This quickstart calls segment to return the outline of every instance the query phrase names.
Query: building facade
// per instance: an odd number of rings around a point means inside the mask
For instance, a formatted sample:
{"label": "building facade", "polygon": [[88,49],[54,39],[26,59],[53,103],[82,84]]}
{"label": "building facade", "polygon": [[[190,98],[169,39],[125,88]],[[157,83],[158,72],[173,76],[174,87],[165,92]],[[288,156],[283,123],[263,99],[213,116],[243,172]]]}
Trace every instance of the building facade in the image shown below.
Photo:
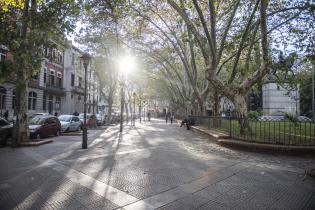
{"label": "building facade", "polygon": [[[32,76],[26,89],[27,95],[27,100],[28,116],[37,113],[64,114],[71,114],[76,111],[80,113],[83,112],[84,103],[84,68],[80,59],[83,53],[69,42],[65,44],[52,41],[54,47],[50,49],[45,47],[43,50],[43,59],[40,70],[37,75]],[[14,76],[0,83],[0,113],[1,117],[7,110],[9,114],[9,120],[12,120],[15,113],[15,91],[16,77]],[[99,87],[99,80],[93,69],[89,67],[87,74],[88,78],[87,91],[87,111],[93,113],[98,113]],[[0,59],[5,59],[8,53],[7,50],[0,46],[1,50]]]}
{"label": "building facade", "polygon": [[299,87],[295,90],[291,90],[289,91],[288,85],[284,84],[285,85],[278,85],[277,83],[270,81],[269,81],[264,84],[262,89],[263,95],[263,111],[264,115],[283,115],[287,113],[293,114],[298,116],[300,114],[299,91]]}

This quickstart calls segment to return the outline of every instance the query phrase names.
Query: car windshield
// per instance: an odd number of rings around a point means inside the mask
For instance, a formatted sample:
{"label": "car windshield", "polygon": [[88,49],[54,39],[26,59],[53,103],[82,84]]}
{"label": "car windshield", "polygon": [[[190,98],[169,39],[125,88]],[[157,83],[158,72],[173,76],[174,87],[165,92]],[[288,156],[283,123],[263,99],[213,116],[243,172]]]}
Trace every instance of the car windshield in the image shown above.
{"label": "car windshield", "polygon": [[29,124],[32,125],[42,125],[44,123],[45,119],[46,118],[37,117],[35,117],[31,119]]}
{"label": "car windshield", "polygon": [[71,121],[71,116],[59,116],[58,118],[60,121],[69,122]]}

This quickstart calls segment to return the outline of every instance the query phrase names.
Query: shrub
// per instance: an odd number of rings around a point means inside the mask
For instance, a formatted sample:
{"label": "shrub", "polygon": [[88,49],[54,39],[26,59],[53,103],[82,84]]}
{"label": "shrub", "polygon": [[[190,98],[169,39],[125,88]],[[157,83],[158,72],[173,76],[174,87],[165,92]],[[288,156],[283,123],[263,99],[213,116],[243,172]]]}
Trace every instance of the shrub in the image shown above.
{"label": "shrub", "polygon": [[250,111],[248,114],[249,119],[254,121],[258,121],[263,114],[261,111]]}
{"label": "shrub", "polygon": [[284,113],[284,115],[285,119],[296,124],[298,121],[297,115],[296,117],[294,114],[288,113]]}

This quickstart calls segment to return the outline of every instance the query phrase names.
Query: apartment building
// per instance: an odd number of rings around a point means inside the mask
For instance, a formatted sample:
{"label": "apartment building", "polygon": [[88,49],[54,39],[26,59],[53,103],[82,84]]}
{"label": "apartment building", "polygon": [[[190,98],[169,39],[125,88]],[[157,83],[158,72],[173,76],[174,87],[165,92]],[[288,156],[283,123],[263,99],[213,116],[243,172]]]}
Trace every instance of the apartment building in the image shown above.
{"label": "apartment building", "polygon": [[[70,114],[76,111],[80,113],[84,112],[84,97],[85,77],[85,72],[81,58],[84,53],[70,42],[68,42],[65,51],[65,60],[64,65],[65,75],[64,79],[65,89],[65,100],[63,109],[65,113],[69,113]],[[98,104],[100,92],[99,89],[99,80],[97,76],[93,67],[93,59],[87,69],[87,113],[98,113]]]}
{"label": "apartment building", "polygon": [[[41,112],[53,114],[71,114],[76,111],[80,113],[83,112],[84,100],[84,68],[80,58],[83,53],[70,42],[63,43],[52,41],[54,47],[43,49],[43,56],[44,58],[39,73],[31,78],[27,88],[27,99],[28,115]],[[2,115],[7,109],[9,113],[9,119],[12,119],[15,114],[15,91],[16,77],[12,77],[0,83],[0,115]],[[93,69],[88,66],[88,82],[87,86],[88,90],[87,99],[87,111],[93,113],[98,113],[99,87],[99,81]],[[4,46],[0,46],[0,59],[7,59],[8,51]]]}

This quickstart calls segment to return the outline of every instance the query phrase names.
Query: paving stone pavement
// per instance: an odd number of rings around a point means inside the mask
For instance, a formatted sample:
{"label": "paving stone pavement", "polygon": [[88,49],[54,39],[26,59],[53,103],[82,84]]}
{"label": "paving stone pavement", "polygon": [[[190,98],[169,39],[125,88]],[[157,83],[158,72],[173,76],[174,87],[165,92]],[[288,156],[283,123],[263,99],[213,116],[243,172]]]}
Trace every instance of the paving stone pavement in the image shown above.
{"label": "paving stone pavement", "polygon": [[124,131],[121,135],[117,126],[110,127],[105,130],[99,130],[89,131],[88,150],[81,150],[81,136],[69,136],[53,137],[54,143],[30,148],[0,148],[0,209],[124,209],[128,210],[155,209],[270,209],[315,209],[315,180],[309,177],[303,180],[304,168],[315,167],[315,156],[309,155],[292,156],[280,154],[267,154],[242,151],[221,147],[205,137],[179,127],[177,124],[167,125],[162,120],[154,119],[150,122],[137,123],[135,127],[126,125]]}

